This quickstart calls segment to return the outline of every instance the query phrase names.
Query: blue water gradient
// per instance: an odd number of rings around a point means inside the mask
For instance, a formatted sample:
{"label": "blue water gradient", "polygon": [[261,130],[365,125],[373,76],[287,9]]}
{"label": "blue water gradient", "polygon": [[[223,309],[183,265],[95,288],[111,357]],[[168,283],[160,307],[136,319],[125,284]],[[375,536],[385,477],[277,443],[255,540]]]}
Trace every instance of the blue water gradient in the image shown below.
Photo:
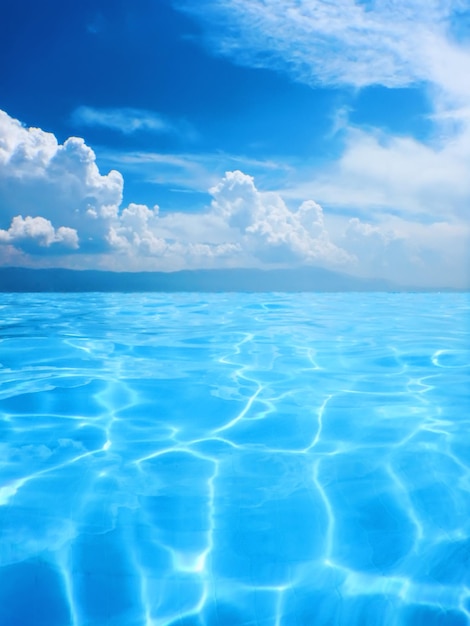
{"label": "blue water gradient", "polygon": [[469,294],[141,294],[1,295],[0,539],[0,622],[2,626],[439,626],[462,626],[470,623],[470,298]]}

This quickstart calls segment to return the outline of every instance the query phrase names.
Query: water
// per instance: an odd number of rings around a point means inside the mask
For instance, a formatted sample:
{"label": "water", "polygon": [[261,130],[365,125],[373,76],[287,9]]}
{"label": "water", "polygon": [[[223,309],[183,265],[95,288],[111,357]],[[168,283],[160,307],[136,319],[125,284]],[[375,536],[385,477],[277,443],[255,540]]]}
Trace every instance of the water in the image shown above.
{"label": "water", "polygon": [[0,625],[5,626],[321,626],[459,626],[470,623],[470,298],[468,294],[312,294],[1,295],[0,380]]}

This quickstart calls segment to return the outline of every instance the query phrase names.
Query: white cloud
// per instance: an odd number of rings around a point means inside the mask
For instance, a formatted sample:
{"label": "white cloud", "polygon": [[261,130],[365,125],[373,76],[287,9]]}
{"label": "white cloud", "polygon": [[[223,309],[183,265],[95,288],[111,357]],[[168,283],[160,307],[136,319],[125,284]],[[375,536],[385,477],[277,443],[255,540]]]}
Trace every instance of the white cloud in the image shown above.
{"label": "white cloud", "polygon": [[[159,269],[170,270],[213,266],[215,261],[222,262],[238,257],[243,250],[239,243],[228,241],[218,241],[224,228],[222,223],[215,230],[210,228],[211,214],[192,216],[181,213],[174,213],[160,218],[158,206],[151,209],[146,206],[131,203],[110,226],[106,239],[118,256],[115,260],[121,269],[129,269],[129,265],[135,269]],[[196,226],[194,217],[199,222]]]}
{"label": "white cloud", "polygon": [[[320,265],[366,275],[378,275],[414,284],[462,286],[469,283],[467,268],[469,229],[464,227],[458,208],[446,219],[444,211],[427,212],[422,224],[406,215],[395,217],[383,210],[372,219],[363,220],[340,218],[326,214],[317,202],[298,200],[298,209],[289,207],[279,192],[258,190],[252,177],[238,170],[227,172],[210,190],[213,199],[202,212],[160,212],[159,208],[132,203],[121,207],[123,178],[116,170],[101,176],[93,152],[82,139],[70,138],[61,146],[54,136],[39,129],[28,129],[0,111],[0,260],[1,264],[46,265],[124,270],[170,270],[207,267],[270,267]],[[382,154],[383,165],[376,165],[379,142],[370,147],[367,136],[363,141],[365,156],[345,154],[341,181],[358,179],[357,192],[370,169],[368,186],[375,175],[378,190],[393,167]],[[400,144],[402,152],[411,154],[396,176],[404,176],[421,148]],[[443,190],[448,194],[460,182],[460,175]],[[437,165],[429,174],[443,185]],[[421,187],[429,180],[425,177],[420,183]],[[362,144],[356,140],[354,150]],[[467,193],[464,186],[459,193]]]}
{"label": "white cloud", "polygon": [[[184,213],[160,217],[158,209],[134,204],[120,210],[122,194],[122,177],[115,170],[104,177],[98,172],[93,151],[80,139],[73,137],[60,146],[54,136],[37,129],[26,129],[2,112],[3,137],[1,158],[4,166],[1,177],[2,221],[9,220],[10,227],[1,231],[0,241],[28,250],[33,239],[43,248],[59,243],[76,250],[79,240],[81,251],[115,252],[133,257],[157,259],[163,267],[184,267],[194,263],[205,264],[215,259],[233,257],[231,262],[260,264],[265,263],[283,264],[289,262],[300,263],[341,264],[348,260],[348,255],[332,243],[324,226],[321,207],[312,202],[303,204],[297,211],[291,212],[278,194],[257,191],[252,178],[239,171],[227,173],[220,183],[211,189],[213,200],[211,207],[202,215],[197,216],[198,225]],[[58,222],[65,224],[56,230],[53,225]]]}
{"label": "white cloud", "polygon": [[232,154],[219,151],[215,153],[163,153],[138,151],[100,150],[100,157],[110,166],[124,168],[146,182],[158,185],[172,186],[180,191],[207,192],[208,188],[215,186],[225,171],[233,169],[249,170],[259,180],[269,179],[274,173],[277,179],[285,177],[292,169],[288,163],[271,159],[256,159],[240,154]]}
{"label": "white cloud", "polygon": [[117,215],[122,200],[123,180],[121,174],[114,170],[103,176],[97,168],[94,151],[86,145],[83,139],[71,137],[60,146],[54,135],[37,128],[26,128],[0,110],[0,228],[8,228],[15,216],[43,217],[53,223],[73,229],[80,233],[81,248],[102,247],[108,221]]}
{"label": "white cloud", "polygon": [[175,128],[167,121],[157,114],[153,112],[145,110],[132,108],[96,108],[85,106],[80,106],[72,113],[72,122],[79,126],[100,127],[108,128],[126,134],[130,134],[141,131],[159,133],[163,133],[174,132]]}
{"label": "white cloud", "polygon": [[74,249],[78,249],[78,236],[76,230],[68,227],[59,227],[56,230],[50,221],[42,217],[34,217],[28,216],[24,219],[21,215],[13,218],[9,230],[0,230],[0,243],[12,243],[29,244],[34,243],[42,247],[48,248],[54,244],[60,244],[66,247]]}
{"label": "white cloud", "polygon": [[362,215],[366,223],[346,225],[344,218],[336,220],[335,233],[330,232],[330,240],[356,257],[358,269],[371,272],[375,266],[390,276],[429,281],[428,274],[450,281],[468,281],[470,181],[470,38],[461,28],[457,37],[455,28],[463,12],[470,12],[470,0],[251,0],[202,0],[198,3],[180,0],[178,6],[200,19],[213,52],[227,56],[239,64],[282,71],[295,80],[314,86],[334,86],[360,88],[371,85],[380,85],[392,88],[417,85],[426,89],[434,113],[430,119],[435,124],[433,137],[424,143],[412,137],[394,136],[378,130],[354,128],[345,117],[345,108],[339,110],[334,130],[341,133],[345,148],[339,158],[319,167],[317,154],[314,167],[304,162],[291,173],[282,197],[298,202],[307,196],[350,217]]}
{"label": "white cloud", "polygon": [[290,211],[279,194],[271,192],[261,192],[256,189],[253,178],[239,171],[227,172],[220,183],[209,191],[213,195],[212,210],[223,217],[230,227],[239,231],[247,248],[254,256],[266,261],[276,262],[298,262],[337,265],[342,265],[351,260],[346,253],[331,242],[323,222],[323,213],[321,207],[313,201],[304,202],[297,211]]}
{"label": "white cloud", "polygon": [[351,86],[355,88],[378,85],[394,88],[417,85],[426,89],[434,114],[430,118],[435,124],[434,145],[426,145],[414,139],[381,135],[352,128],[342,120],[341,128],[346,134],[346,148],[341,158],[328,171],[302,172],[303,178],[297,189],[297,198],[306,193],[325,203],[341,204],[350,208],[380,206],[403,212],[425,213],[429,210],[435,216],[444,210],[463,215],[470,201],[469,165],[470,161],[470,36],[454,36],[456,24],[470,14],[470,0],[281,0],[202,0],[198,3],[181,0],[179,6],[201,20],[211,47],[217,53],[230,57],[235,63],[283,71],[295,80],[314,86]]}
{"label": "white cloud", "polygon": [[[127,207],[121,208],[123,180],[116,170],[103,177],[97,167],[94,153],[80,138],[70,138],[61,146],[54,136],[39,129],[27,129],[2,111],[0,115],[1,131],[0,158],[3,166],[0,176],[0,197],[2,205],[0,241],[37,254],[44,248],[57,244],[82,252],[108,254],[110,263],[125,265],[127,256],[134,263],[166,269],[209,265],[217,259],[225,260],[226,264],[299,263],[342,264],[349,256],[331,242],[324,227],[321,207],[312,202],[303,204],[299,210],[291,212],[278,194],[257,191],[252,178],[239,171],[229,172],[211,191],[214,198],[211,206],[202,214],[192,217],[180,212],[160,217],[158,209],[132,203]],[[31,242],[36,242],[36,249],[32,249]],[[62,224],[58,229],[53,224]]]}
{"label": "white cloud", "polygon": [[468,245],[470,237],[470,224],[452,224],[442,221],[425,224],[402,220],[388,215],[380,224],[372,224],[353,218],[349,220],[340,240],[344,246],[357,260],[356,271],[364,276],[386,277],[397,283],[417,287],[429,287],[438,286],[461,287],[470,285],[470,249]]}
{"label": "white cloud", "polygon": [[198,16],[208,27],[208,35],[213,46],[218,52],[228,55],[238,63],[286,70],[298,80],[310,84],[351,85],[358,87],[374,84],[396,87],[422,81],[430,81],[455,92],[469,94],[470,87],[460,80],[462,67],[468,67],[469,50],[449,40],[448,33],[454,13],[469,5],[464,0],[372,0],[365,2],[350,0],[253,0],[204,0],[196,4],[188,1],[178,3],[184,10]]}
{"label": "white cloud", "polygon": [[155,256],[161,256],[165,251],[166,245],[165,240],[156,235],[158,228],[158,207],[151,209],[144,205],[131,204],[123,210],[118,220],[112,223],[106,238],[110,245],[122,252],[135,252],[133,253]]}
{"label": "white cloud", "polygon": [[111,223],[107,241],[119,253],[134,257],[139,256],[144,260],[152,257],[165,266],[173,269],[184,267],[211,266],[216,260],[223,265],[253,266],[315,263],[323,265],[340,266],[352,260],[350,256],[330,241],[323,223],[322,207],[311,201],[303,203],[297,211],[290,211],[277,193],[261,192],[255,187],[253,178],[238,171],[228,172],[216,186],[210,189],[213,201],[206,211],[195,215],[175,212],[160,216],[158,206],[151,209],[144,205],[131,204],[120,213],[119,218]]}
{"label": "white cloud", "polygon": [[410,255],[417,254],[411,245],[408,250],[409,241],[407,236],[390,227],[373,225],[356,218],[351,218],[348,223],[343,236],[345,245],[359,260],[363,268],[374,268],[374,272],[379,276],[385,275],[390,276],[401,262],[409,263]]}
{"label": "white cloud", "polygon": [[359,212],[390,212],[424,220],[441,220],[444,216],[451,222],[467,220],[470,199],[470,128],[462,131],[441,145],[435,146],[426,145],[410,137],[398,137],[378,131],[369,133],[349,126],[345,132],[345,148],[340,158],[327,166],[314,170],[303,167],[297,173],[297,180],[292,180],[287,196],[297,198],[312,196],[324,205],[341,207],[353,214]]}

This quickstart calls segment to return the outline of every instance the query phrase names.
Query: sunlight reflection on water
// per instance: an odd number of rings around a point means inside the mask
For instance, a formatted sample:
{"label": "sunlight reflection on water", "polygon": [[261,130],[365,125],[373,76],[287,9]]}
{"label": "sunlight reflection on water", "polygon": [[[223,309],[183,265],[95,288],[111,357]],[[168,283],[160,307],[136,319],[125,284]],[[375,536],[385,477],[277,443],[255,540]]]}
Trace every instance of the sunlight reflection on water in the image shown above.
{"label": "sunlight reflection on water", "polygon": [[2,417],[0,423],[0,613],[2,626],[196,626],[209,625],[458,626],[470,623],[470,301],[468,294],[160,294],[2,295],[0,367]]}

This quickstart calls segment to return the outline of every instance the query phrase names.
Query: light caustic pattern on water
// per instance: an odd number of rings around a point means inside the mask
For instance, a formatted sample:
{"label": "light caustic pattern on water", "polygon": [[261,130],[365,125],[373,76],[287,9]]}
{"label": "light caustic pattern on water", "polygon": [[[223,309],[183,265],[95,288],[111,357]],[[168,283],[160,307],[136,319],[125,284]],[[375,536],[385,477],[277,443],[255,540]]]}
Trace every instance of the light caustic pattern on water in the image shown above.
{"label": "light caustic pattern on water", "polygon": [[310,294],[8,295],[1,295],[0,537],[0,623],[4,626],[327,626],[462,626],[470,623],[470,425],[469,296],[465,294]]}

